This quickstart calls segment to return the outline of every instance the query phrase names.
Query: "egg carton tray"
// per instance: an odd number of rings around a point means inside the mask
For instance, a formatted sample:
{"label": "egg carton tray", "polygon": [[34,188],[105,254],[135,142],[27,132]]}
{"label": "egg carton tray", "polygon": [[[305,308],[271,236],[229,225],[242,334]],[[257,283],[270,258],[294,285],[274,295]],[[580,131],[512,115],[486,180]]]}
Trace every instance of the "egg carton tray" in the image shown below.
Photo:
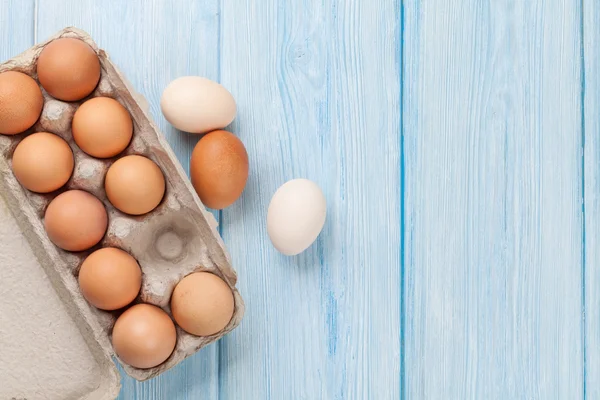
{"label": "egg carton tray", "polygon": [[[219,234],[214,216],[205,209],[168,143],[149,115],[147,103],[132,87],[111,61],[105,51],[101,50],[86,32],[70,27],[59,32],[51,38],[0,65],[0,73],[11,70],[22,72],[36,79],[36,61],[44,47],[53,40],[64,37],[78,38],[90,45],[98,55],[101,65],[101,79],[95,91],[87,98],[79,102],[65,102],[52,98],[42,89],[45,101],[41,117],[30,130],[15,136],[0,136],[0,192],[37,259],[60,297],[69,315],[76,323],[82,336],[98,364],[105,367],[106,375],[97,379],[114,379],[116,366],[110,359],[115,356],[111,343],[111,331],[115,321],[122,310],[114,312],[101,311],[90,305],[81,294],[77,278],[79,268],[86,256],[100,247],[113,246],[125,250],[138,260],[143,274],[142,288],[134,303],[149,303],[160,307],[170,315],[169,301],[174,288],[184,276],[196,271],[209,271],[221,277],[230,287],[234,295],[235,307],[233,318],[224,330],[210,337],[199,337],[188,334],[177,326],[177,343],[174,352],[163,364],[151,369],[138,369],[119,361],[127,374],[138,380],[145,380],[156,376],[174,366],[206,345],[219,339],[238,325],[244,313],[244,302],[235,287],[237,276],[231,265],[229,255]],[[100,199],[106,207],[109,218],[108,230],[100,244],[86,252],[72,253],[60,249],[49,240],[45,232],[43,222],[45,210],[50,201],[63,191],[71,189],[85,190]],[[18,183],[11,169],[11,157],[16,146],[27,135],[40,131],[47,131],[58,135],[69,143],[75,158],[75,169],[68,183],[58,191],[48,194],[38,194],[27,191]],[[134,127],[133,139],[127,149],[120,155],[111,159],[95,159],[82,152],[74,142],[71,131],[71,120],[78,106],[90,97],[109,96],[119,101],[131,114]],[[104,178],[108,168],[119,157],[131,154],[143,155],[153,160],[162,170],[166,180],[166,193],[160,205],[150,213],[142,216],[127,215],[114,208],[108,200],[104,190]],[[90,399],[104,397],[90,394]]]}

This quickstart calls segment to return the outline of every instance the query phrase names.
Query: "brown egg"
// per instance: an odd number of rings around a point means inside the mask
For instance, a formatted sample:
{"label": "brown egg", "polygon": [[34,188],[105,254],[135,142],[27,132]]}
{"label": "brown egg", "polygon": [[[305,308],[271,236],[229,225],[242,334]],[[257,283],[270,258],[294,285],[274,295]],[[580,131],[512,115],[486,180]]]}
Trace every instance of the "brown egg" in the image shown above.
{"label": "brown egg", "polygon": [[0,134],[13,135],[23,132],[32,127],[39,118],[41,114],[44,100],[40,89],[36,81],[27,75],[20,72],[12,71],[0,73]]}
{"label": "brown egg", "polygon": [[175,326],[168,314],[158,307],[147,304],[137,304],[128,309],[117,319],[112,332],[112,341],[115,352],[122,361],[134,367],[143,369],[155,367],[167,360],[174,350],[176,343],[176,331]]}
{"label": "brown egg", "polygon": [[222,209],[234,203],[241,195],[246,184],[249,169],[247,152],[242,142],[230,132],[219,130],[205,135],[197,144],[193,151],[190,164],[191,181],[202,202],[207,206],[214,209]]}
{"label": "brown egg", "polygon": [[46,210],[44,222],[46,231],[51,241],[60,248],[70,251],[81,251],[86,250],[94,246],[103,238],[108,226],[108,219],[106,210],[100,200],[85,191],[77,190],[70,190],[61,194],[51,201]]}
{"label": "brown egg", "polygon": [[78,146],[86,153],[94,157],[101,158],[107,158],[115,156],[123,151],[127,147],[131,140],[133,132],[133,125],[131,117],[128,111],[117,101],[111,98],[105,97],[97,97],[84,102],[75,113],[72,124],[72,131],[74,139]]}
{"label": "brown egg", "polygon": [[158,206],[162,199],[165,192],[165,180],[161,170],[155,163],[146,157],[135,155],[131,155],[119,159],[109,168],[105,180],[105,189],[109,200],[116,208],[125,213],[133,215],[140,215],[148,213]]}
{"label": "brown egg", "polygon": [[88,302],[100,309],[107,310],[114,310],[122,308],[133,301],[141,290],[142,274],[138,263],[131,255],[120,249],[108,247],[97,250],[87,257],[81,266],[78,279],[82,293]]}
{"label": "brown egg", "polygon": [[42,51],[37,62],[38,79],[45,90],[52,96],[60,100],[69,101],[77,101],[89,95],[95,88],[99,82],[101,70],[99,59],[94,50],[87,44],[79,39],[71,38],[62,38],[51,41]]}
{"label": "brown egg", "polygon": [[212,273],[204,272],[198,272],[187,276],[180,281],[175,288],[171,298],[171,310],[174,318],[178,325],[188,333],[199,336],[208,336],[218,333],[228,325],[233,315],[234,309],[234,296],[229,286],[220,278]]}
{"label": "brown egg", "polygon": [[74,168],[74,159],[72,151],[67,142],[58,136],[47,132],[39,132],[31,135],[22,140],[17,146],[14,152],[12,160],[12,169],[19,183],[27,189],[34,192],[41,193],[48,193],[58,189],[68,182]]}

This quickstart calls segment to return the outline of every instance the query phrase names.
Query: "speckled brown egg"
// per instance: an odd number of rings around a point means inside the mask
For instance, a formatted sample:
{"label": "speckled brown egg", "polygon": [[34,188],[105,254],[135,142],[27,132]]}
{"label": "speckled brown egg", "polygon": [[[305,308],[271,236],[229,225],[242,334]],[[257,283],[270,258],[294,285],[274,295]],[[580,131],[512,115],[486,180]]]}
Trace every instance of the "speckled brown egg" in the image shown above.
{"label": "speckled brown egg", "polygon": [[45,228],[49,238],[56,246],[68,251],[81,251],[89,249],[101,241],[106,231],[108,224],[108,218],[106,210],[102,202],[89,193],[81,190],[70,190],[61,194],[52,200],[46,210],[44,220]]}
{"label": "speckled brown egg", "polygon": [[159,167],[152,161],[145,157],[137,155],[131,155],[119,159],[109,168],[105,180],[105,189],[108,198],[115,208],[127,214],[134,215],[140,215],[148,213],[157,207],[161,201],[164,195],[166,186],[164,176]]}
{"label": "speckled brown egg", "polygon": [[106,247],[98,250],[89,255],[84,261],[79,271],[78,280],[83,295],[89,303],[100,309],[107,310],[116,310],[126,306],[134,300],[139,293],[142,281],[142,275],[140,267],[136,260],[128,253],[118,248]]}
{"label": "speckled brown egg", "polygon": [[112,343],[117,356],[124,362],[134,367],[143,369],[155,367],[167,360],[174,350],[176,343],[176,328],[169,316],[161,309],[155,306],[147,304],[137,304],[126,310],[116,321],[112,333]]}
{"label": "speckled brown egg", "polygon": [[94,50],[87,44],[81,40],[73,38],[62,38],[51,41],[42,51],[37,62],[38,79],[43,87],[52,97],[66,101],[77,101],[91,94],[100,80],[101,69],[98,57]]}
{"label": "speckled brown egg", "polygon": [[174,318],[178,325],[188,333],[199,336],[208,336],[218,333],[228,325],[234,312],[234,297],[229,285],[219,277],[209,272],[197,272],[187,276],[180,281],[175,288],[171,298],[171,310]]}
{"label": "speckled brown egg", "polygon": [[131,117],[128,111],[117,101],[111,98],[105,97],[97,97],[84,102],[75,113],[72,123],[72,129],[73,137],[77,145],[86,153],[94,157],[101,158],[107,158],[115,156],[123,151],[127,147],[131,140],[133,133],[133,125]]}
{"label": "speckled brown egg", "polygon": [[74,169],[74,159],[72,151],[67,142],[58,136],[47,132],[39,132],[31,135],[22,140],[17,146],[13,154],[12,163],[12,168],[16,178],[22,186],[31,191],[39,193],[48,193],[58,189],[67,183]]}
{"label": "speckled brown egg", "polygon": [[41,114],[44,102],[41,90],[35,80],[24,73],[13,71],[0,73],[0,134],[13,135],[23,132],[32,127],[39,118]]}
{"label": "speckled brown egg", "polygon": [[205,135],[197,144],[193,151],[190,164],[191,181],[202,202],[207,206],[214,209],[223,209],[235,202],[241,195],[245,187],[248,177],[249,168],[247,152],[241,140],[228,131],[218,130]]}

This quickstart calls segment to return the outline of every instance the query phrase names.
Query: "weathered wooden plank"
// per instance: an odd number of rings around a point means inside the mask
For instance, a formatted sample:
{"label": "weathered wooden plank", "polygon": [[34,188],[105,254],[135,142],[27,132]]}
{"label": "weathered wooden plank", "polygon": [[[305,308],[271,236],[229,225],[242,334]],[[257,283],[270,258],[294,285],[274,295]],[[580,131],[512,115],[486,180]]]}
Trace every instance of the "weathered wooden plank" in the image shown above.
{"label": "weathered wooden plank", "polygon": [[26,0],[22,1],[16,0],[3,0],[0,4],[0,63],[15,56],[33,45],[34,41],[34,0]]}
{"label": "weathered wooden plank", "polygon": [[[239,202],[223,212],[223,234],[240,274],[238,285],[247,302],[247,316],[239,328],[222,341],[220,393],[226,399],[389,399],[400,397],[400,298],[401,294],[400,237],[400,39],[399,1],[244,1],[223,0],[222,11],[222,42],[221,76],[223,84],[231,90],[239,105],[239,116],[232,128],[248,147],[251,169],[247,190]],[[278,254],[268,241],[265,219],[270,196],[288,179],[303,177],[317,181],[328,199],[328,219],[324,231],[316,244],[300,257],[288,258]]]}
{"label": "weathered wooden plank", "polygon": [[580,2],[531,0],[522,2],[465,0],[461,2],[408,0],[405,4],[404,119],[406,190],[406,398],[491,399],[526,398],[530,399],[581,398],[583,394],[582,247],[582,175],[580,19]]}
{"label": "weathered wooden plank", "polygon": [[[190,0],[173,2],[166,0],[148,1],[38,0],[37,15],[37,41],[43,40],[66,26],[74,26],[88,31],[101,47],[105,49],[135,87],[149,101],[151,113],[166,136],[182,164],[187,169],[192,148],[197,138],[177,131],[169,125],[161,114],[159,105],[162,90],[174,78],[185,75],[200,75],[217,80],[219,73],[218,31],[219,27],[218,0],[210,0],[199,2]],[[125,376],[120,399],[209,399],[218,397],[218,345],[211,345],[172,370],[151,381],[139,383]]]}
{"label": "weathered wooden plank", "polygon": [[600,81],[599,77],[600,65],[600,52],[598,46],[600,42],[600,4],[595,1],[583,0],[583,41],[582,54],[584,62],[584,71],[582,88],[584,96],[584,141],[585,145],[584,162],[584,200],[585,229],[584,246],[585,274],[585,363],[586,367],[585,376],[585,394],[588,399],[600,398],[600,247],[600,186]]}

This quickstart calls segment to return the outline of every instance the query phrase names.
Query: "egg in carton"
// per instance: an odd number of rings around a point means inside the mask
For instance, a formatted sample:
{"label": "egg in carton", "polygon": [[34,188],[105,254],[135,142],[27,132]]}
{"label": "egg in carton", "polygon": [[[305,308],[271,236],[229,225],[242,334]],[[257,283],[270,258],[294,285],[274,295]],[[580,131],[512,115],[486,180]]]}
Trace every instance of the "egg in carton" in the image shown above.
{"label": "egg in carton", "polygon": [[[82,295],[77,281],[78,271],[85,257],[100,247],[116,247],[125,250],[137,260],[142,270],[142,288],[134,303],[148,303],[160,307],[170,315],[169,303],[172,292],[181,279],[193,272],[208,271],[222,278],[233,292],[235,305],[233,316],[226,328],[217,334],[207,337],[192,336],[177,326],[177,343],[174,351],[165,362],[153,368],[139,369],[120,361],[127,374],[138,380],[149,379],[174,366],[206,345],[219,339],[238,325],[244,313],[244,302],[235,287],[237,277],[218,231],[214,216],[205,209],[167,142],[149,116],[147,102],[136,93],[110,60],[105,52],[97,47],[88,34],[75,28],[66,28],[45,42],[0,65],[0,72],[20,71],[36,79],[36,61],[44,47],[53,40],[64,37],[77,38],[91,46],[99,57],[101,68],[101,80],[92,95],[78,102],[64,102],[53,98],[44,91],[44,107],[39,121],[28,131],[14,136],[0,136],[0,192],[56,291],[62,299],[70,316],[77,324],[92,353],[101,365],[107,365],[107,359],[115,355],[111,343],[111,330],[120,311],[102,311],[89,304]],[[88,191],[102,201],[108,213],[108,229],[101,243],[85,252],[73,253],[60,249],[49,240],[44,228],[44,213],[50,201],[62,192],[73,189]],[[47,131],[58,135],[68,142],[74,154],[75,166],[72,176],[63,188],[48,194],[36,194],[22,187],[16,179],[11,168],[11,157],[18,143],[30,133]],[[75,144],[71,130],[71,122],[76,110],[84,101],[97,96],[111,97],[120,102],[130,113],[134,128],[132,141],[123,153],[110,159],[97,159],[86,154]],[[141,155],[149,158],[159,166],[165,177],[166,188],[162,203],[149,213],[141,216],[127,215],[118,210],[108,201],[104,188],[104,179],[111,164],[124,155]],[[111,363],[108,377],[115,375],[116,367]]]}

